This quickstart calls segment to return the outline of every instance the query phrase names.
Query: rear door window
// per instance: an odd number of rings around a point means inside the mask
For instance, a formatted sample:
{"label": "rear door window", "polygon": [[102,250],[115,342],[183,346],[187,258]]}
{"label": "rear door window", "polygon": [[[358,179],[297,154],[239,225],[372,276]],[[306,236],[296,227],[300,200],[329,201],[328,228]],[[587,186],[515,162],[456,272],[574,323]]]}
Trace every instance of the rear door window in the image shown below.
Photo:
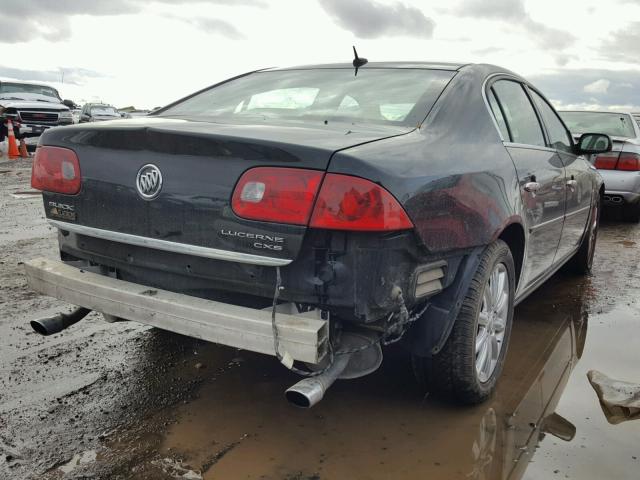
{"label": "rear door window", "polygon": [[572,143],[569,135],[564,125],[552,107],[536,92],[530,89],[529,89],[533,99],[537,106],[547,130],[551,147],[561,151],[570,152],[572,151]]}
{"label": "rear door window", "polygon": [[492,87],[499,101],[511,134],[511,141],[516,143],[539,146],[546,146],[542,128],[534,109],[523,87],[520,83],[509,80],[499,80],[494,83]]}

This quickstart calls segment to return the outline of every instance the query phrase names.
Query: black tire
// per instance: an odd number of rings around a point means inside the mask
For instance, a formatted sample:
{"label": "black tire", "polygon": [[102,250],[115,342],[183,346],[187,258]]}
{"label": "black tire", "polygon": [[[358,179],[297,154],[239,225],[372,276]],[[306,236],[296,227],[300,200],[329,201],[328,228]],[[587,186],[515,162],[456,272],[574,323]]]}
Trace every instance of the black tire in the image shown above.
{"label": "black tire", "polygon": [[636,204],[625,205],[623,208],[623,219],[628,222],[635,223],[640,223],[640,203]]}
{"label": "black tire", "polygon": [[587,226],[579,249],[569,262],[568,266],[571,271],[579,275],[586,275],[590,273],[592,269],[594,256],[596,245],[601,213],[601,199],[599,194],[594,201]]}
{"label": "black tire", "polygon": [[[450,335],[442,350],[431,358],[413,356],[412,361],[414,373],[418,382],[425,390],[433,392],[455,402],[465,404],[476,404],[482,402],[493,392],[502,370],[507,351],[513,320],[515,285],[515,268],[511,251],[505,242],[497,240],[486,248],[464,299]],[[488,379],[481,381],[476,368],[476,339],[485,288],[488,284],[490,275],[502,263],[506,269],[508,280],[508,290],[507,309],[504,333],[494,369]]]}

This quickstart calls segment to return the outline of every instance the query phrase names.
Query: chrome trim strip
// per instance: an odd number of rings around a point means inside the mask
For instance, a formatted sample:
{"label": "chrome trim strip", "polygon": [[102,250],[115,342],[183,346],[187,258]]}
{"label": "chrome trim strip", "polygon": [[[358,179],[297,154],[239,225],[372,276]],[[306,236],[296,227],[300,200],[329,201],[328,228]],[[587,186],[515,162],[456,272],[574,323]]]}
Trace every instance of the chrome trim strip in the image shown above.
{"label": "chrome trim strip", "polygon": [[491,108],[486,94],[487,86],[490,80],[498,76],[503,75],[510,77],[518,78],[514,76],[506,73],[501,73],[497,72],[489,75],[483,82],[482,87],[482,96],[486,107],[500,138],[503,143],[505,140],[500,129],[496,119]]}
{"label": "chrome trim strip", "polygon": [[111,241],[160,250],[226,261],[265,266],[284,266],[289,264],[294,260],[270,257],[224,250],[181,243],[106,230],[48,219],[50,224],[58,228],[79,234]]}
{"label": "chrome trim strip", "polygon": [[533,226],[529,228],[529,231],[532,232],[538,229],[549,225],[556,222],[564,220],[565,216],[563,215]]}
{"label": "chrome trim strip", "polygon": [[492,78],[497,77],[501,73],[493,73],[483,80],[482,84],[482,98],[484,101],[484,106],[487,107],[487,111],[493,122],[493,126],[496,127],[496,131],[497,131],[501,141],[505,141],[495,116],[493,113],[493,110],[491,110],[491,105],[489,105],[489,100],[487,97],[487,85]]}
{"label": "chrome trim strip", "polygon": [[543,151],[552,153],[556,153],[556,150],[552,148],[544,146],[525,144],[505,141],[503,143],[505,147],[516,148],[535,150]]}
{"label": "chrome trim strip", "polygon": [[588,206],[575,210],[565,215],[565,218],[575,215],[591,208],[591,205],[588,205]]}

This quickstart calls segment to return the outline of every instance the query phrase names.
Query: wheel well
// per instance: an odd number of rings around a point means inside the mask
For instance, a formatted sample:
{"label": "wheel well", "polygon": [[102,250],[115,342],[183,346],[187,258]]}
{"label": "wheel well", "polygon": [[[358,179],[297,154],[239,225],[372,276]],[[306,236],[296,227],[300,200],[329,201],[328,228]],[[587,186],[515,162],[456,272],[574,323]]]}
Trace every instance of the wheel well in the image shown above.
{"label": "wheel well", "polygon": [[513,257],[516,271],[516,288],[518,284],[523,263],[525,247],[525,235],[523,227],[519,224],[515,223],[507,226],[498,237],[508,245]]}

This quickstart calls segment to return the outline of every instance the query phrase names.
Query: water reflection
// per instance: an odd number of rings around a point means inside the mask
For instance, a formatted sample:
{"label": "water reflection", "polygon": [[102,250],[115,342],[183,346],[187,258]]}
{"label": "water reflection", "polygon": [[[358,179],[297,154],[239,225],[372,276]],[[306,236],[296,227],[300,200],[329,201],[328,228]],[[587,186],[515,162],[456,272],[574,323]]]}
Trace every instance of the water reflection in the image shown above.
{"label": "water reflection", "polygon": [[578,360],[582,355],[586,339],[588,314],[584,295],[586,284],[566,285],[557,280],[529,300],[518,309],[503,381],[499,385],[495,398],[489,403],[480,423],[478,437],[472,447],[472,456],[476,459],[470,477],[476,479],[521,479],[539,442],[549,434],[563,441],[572,441],[576,434],[576,427],[555,412],[572,370]]}
{"label": "water reflection", "polygon": [[570,442],[576,434],[574,426],[554,412],[572,371],[583,350],[587,331],[586,293],[589,281],[560,278],[549,283],[517,309],[511,344],[502,379],[495,394],[488,402],[473,408],[452,406],[430,397],[421,400],[410,373],[406,356],[399,350],[389,350],[383,367],[373,375],[359,380],[338,382],[325,400],[311,411],[296,410],[285,403],[281,392],[296,378],[261,356],[203,344],[198,351],[198,360],[216,368],[233,359],[231,368],[203,383],[197,400],[180,406],[176,413],[177,421],[166,434],[160,451],[180,456],[193,470],[201,470],[206,478],[369,478],[403,478],[521,479],[539,442],[549,435]]}

